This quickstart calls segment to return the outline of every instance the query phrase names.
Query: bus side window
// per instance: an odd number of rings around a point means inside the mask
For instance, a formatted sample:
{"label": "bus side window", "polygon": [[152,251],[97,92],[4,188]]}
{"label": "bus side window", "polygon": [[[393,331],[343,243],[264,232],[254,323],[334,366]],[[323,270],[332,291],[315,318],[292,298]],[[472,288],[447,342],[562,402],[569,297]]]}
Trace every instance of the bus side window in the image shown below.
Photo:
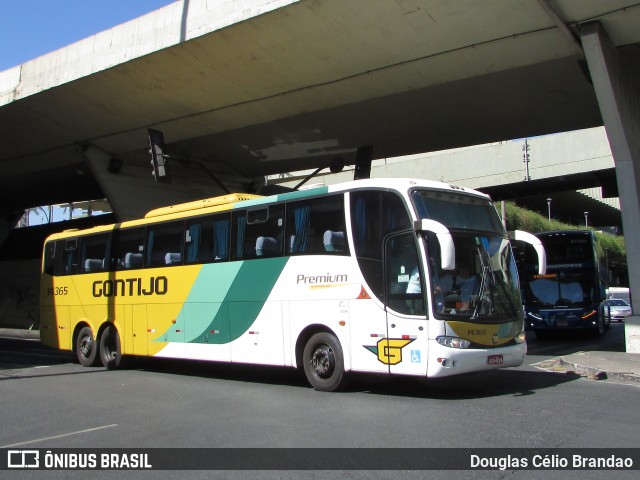
{"label": "bus side window", "polygon": [[331,196],[287,203],[287,225],[286,242],[287,254],[293,255],[300,254],[323,254],[327,253],[342,254],[349,254],[348,243],[345,238],[344,217],[344,194],[339,194]]}
{"label": "bus side window", "polygon": [[214,216],[202,217],[189,221],[186,226],[185,239],[185,263],[205,263],[225,261],[229,259],[230,245],[230,214],[219,214]]}
{"label": "bus side window", "polygon": [[111,270],[135,269],[144,267],[144,247],[145,231],[144,227],[138,227],[122,230],[117,229],[113,231],[112,239],[111,258]]}
{"label": "bus side window", "polygon": [[381,191],[370,191],[350,193],[352,231],[355,251],[359,266],[368,284],[379,299],[383,300],[382,256],[384,238],[391,233],[406,230],[412,227],[407,209],[400,196],[391,192]]}
{"label": "bus side window", "polygon": [[78,269],[78,260],[77,237],[72,239],[68,239],[64,241],[64,253],[62,266],[61,273],[64,275],[68,275],[77,273]]}
{"label": "bus side window", "polygon": [[284,222],[282,205],[272,205],[272,206],[234,213],[234,222],[233,243],[234,259],[245,259],[263,257],[272,257],[282,255],[283,235]]}
{"label": "bus side window", "polygon": [[385,245],[386,300],[387,305],[397,312],[404,314],[419,315],[425,315],[426,311],[424,300],[424,283],[421,271],[416,241],[413,231],[387,237]]}
{"label": "bus side window", "polygon": [[184,223],[181,221],[168,223],[154,224],[147,227],[146,251],[145,265],[149,267],[158,267],[168,265],[178,265],[182,263],[182,258]]}
{"label": "bus side window", "polygon": [[109,234],[101,234],[97,235],[92,235],[81,238],[80,247],[80,252],[79,271],[83,273],[89,273],[100,272],[106,270],[106,261],[108,249],[109,238]]}
{"label": "bus side window", "polygon": [[44,273],[55,276],[62,275],[62,241],[50,241],[45,244],[44,263]]}

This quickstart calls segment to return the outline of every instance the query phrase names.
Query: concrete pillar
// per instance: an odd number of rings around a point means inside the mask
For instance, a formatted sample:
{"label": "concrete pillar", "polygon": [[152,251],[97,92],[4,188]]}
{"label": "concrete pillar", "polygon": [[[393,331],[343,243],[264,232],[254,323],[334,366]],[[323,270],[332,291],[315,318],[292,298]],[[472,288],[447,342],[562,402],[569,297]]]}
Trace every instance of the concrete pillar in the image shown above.
{"label": "concrete pillar", "polygon": [[173,180],[170,184],[156,182],[153,178],[150,159],[139,163],[123,162],[94,146],[86,146],[82,152],[94,177],[107,198],[118,221],[123,221],[141,218],[149,211],[155,208],[226,194],[230,191],[245,192],[248,187],[232,180],[224,179],[228,189],[224,190],[198,167],[194,166],[185,173],[185,168],[174,168],[172,172]]}
{"label": "concrete pillar", "polygon": [[616,170],[621,207],[630,283],[630,294],[633,305],[633,316],[626,326],[627,350],[640,354],[640,337],[638,329],[640,325],[640,240],[640,149],[640,50],[637,46],[626,47],[618,51],[613,45],[602,25],[596,21],[581,25],[581,39],[613,156]]}

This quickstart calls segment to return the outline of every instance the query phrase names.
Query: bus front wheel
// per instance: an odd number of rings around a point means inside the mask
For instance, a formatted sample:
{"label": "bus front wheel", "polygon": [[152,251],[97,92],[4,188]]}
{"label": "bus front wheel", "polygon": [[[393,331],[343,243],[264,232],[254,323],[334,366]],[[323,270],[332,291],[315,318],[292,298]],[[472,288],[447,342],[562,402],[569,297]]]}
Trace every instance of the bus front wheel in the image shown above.
{"label": "bus front wheel", "polygon": [[122,361],[121,348],[121,344],[118,332],[114,325],[110,325],[105,328],[100,337],[100,356],[103,366],[109,369],[115,369],[119,367]]}
{"label": "bus front wheel", "polygon": [[316,390],[328,392],[338,390],[346,385],[347,376],[344,370],[344,358],[342,349],[339,341],[335,335],[323,331],[312,336],[306,344],[303,353],[303,364],[306,377],[309,382]]}
{"label": "bus front wheel", "polygon": [[91,328],[85,325],[79,332],[76,341],[76,354],[80,364],[86,367],[92,367],[98,365],[100,357],[98,355],[98,342],[94,339]]}

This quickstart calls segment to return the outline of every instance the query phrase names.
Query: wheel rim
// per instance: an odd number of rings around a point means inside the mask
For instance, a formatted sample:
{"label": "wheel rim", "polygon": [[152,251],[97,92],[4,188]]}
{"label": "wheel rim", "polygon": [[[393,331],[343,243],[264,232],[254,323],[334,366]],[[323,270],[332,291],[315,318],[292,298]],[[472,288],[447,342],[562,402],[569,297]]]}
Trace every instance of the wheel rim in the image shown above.
{"label": "wheel rim", "polygon": [[91,335],[86,335],[81,338],[80,345],[80,349],[81,355],[85,358],[90,358],[94,348],[94,343],[93,339]]}
{"label": "wheel rim", "polygon": [[335,368],[335,354],[331,346],[323,344],[316,347],[310,359],[310,363],[313,373],[321,378],[330,378]]}
{"label": "wheel rim", "polygon": [[115,360],[117,353],[117,348],[115,336],[109,331],[105,340],[104,346],[105,352],[105,357],[109,360]]}

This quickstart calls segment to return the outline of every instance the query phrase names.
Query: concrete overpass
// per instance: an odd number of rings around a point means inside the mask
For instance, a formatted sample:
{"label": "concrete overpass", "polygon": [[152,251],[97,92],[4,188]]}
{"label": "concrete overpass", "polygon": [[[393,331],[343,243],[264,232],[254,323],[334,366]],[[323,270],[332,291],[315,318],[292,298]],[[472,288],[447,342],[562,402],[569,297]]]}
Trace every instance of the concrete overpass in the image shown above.
{"label": "concrete overpass", "polygon": [[[640,6],[629,0],[606,2],[583,1],[491,0],[354,0],[345,2],[308,0],[251,0],[219,2],[184,0],[0,74],[0,166],[0,185],[5,216],[25,206],[75,201],[108,196],[119,218],[132,218],[159,204],[211,195],[217,188],[199,168],[174,164],[172,188],[157,188],[149,175],[146,128],[162,129],[173,152],[201,161],[232,189],[247,188],[253,177],[325,165],[338,154],[353,164],[359,147],[372,145],[374,159],[602,125],[602,119],[580,40],[584,22],[599,21],[622,56],[636,58]],[[136,203],[126,197],[132,189],[139,193]]]}
{"label": "concrete overpass", "polygon": [[[519,205],[547,215],[549,208],[547,199],[551,197],[552,215],[554,219],[576,225],[585,224],[584,212],[589,211],[588,220],[590,226],[601,227],[614,227],[622,231],[622,219],[616,185],[615,166],[604,127],[595,128],[544,136],[493,143],[450,150],[374,160],[371,169],[371,178],[394,177],[429,178],[479,190],[489,194],[495,200],[515,200]],[[308,183],[335,184],[353,179],[354,169],[347,166],[343,172],[335,174],[321,172]],[[312,172],[308,170],[285,175],[274,175],[269,177],[269,183],[276,183],[293,188]]]}
{"label": "concrete overpass", "polygon": [[[231,0],[220,2],[181,0],[172,5],[0,74],[0,192],[5,231],[23,207],[108,197],[119,219],[136,217],[153,206],[217,194],[220,190],[195,163],[174,164],[172,186],[154,185],[149,174],[146,128],[162,129],[172,152],[198,161],[231,190],[247,189],[256,176],[326,165],[338,155],[353,164],[358,157],[365,171],[368,160],[605,125],[613,151],[627,234],[640,235],[640,120],[638,76],[640,61],[640,4],[633,0],[484,0],[299,0]],[[640,245],[628,248],[629,264],[639,266],[632,278],[635,304],[640,306]]]}

